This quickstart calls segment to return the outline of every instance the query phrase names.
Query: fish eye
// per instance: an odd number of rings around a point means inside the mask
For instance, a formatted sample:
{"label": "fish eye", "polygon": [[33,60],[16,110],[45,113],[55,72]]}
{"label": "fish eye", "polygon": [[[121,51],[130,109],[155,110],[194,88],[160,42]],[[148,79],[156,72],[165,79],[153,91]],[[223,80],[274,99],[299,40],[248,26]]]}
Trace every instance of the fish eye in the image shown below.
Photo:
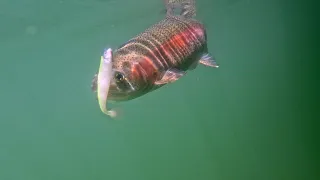
{"label": "fish eye", "polygon": [[119,81],[123,81],[124,79],[124,75],[122,73],[118,72],[116,72],[115,75],[116,80]]}

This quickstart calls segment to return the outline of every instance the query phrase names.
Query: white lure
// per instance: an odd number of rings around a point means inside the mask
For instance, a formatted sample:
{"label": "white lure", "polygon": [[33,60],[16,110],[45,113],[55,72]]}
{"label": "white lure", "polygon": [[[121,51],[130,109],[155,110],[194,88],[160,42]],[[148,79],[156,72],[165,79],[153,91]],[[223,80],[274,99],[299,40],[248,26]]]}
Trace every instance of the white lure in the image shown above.
{"label": "white lure", "polygon": [[97,95],[100,108],[103,113],[110,116],[111,117],[115,117],[116,115],[116,111],[112,110],[107,110],[107,98],[110,86],[111,79],[113,74],[112,69],[112,50],[113,49],[109,48],[107,49],[106,49],[101,57],[100,65],[98,74],[97,85]]}

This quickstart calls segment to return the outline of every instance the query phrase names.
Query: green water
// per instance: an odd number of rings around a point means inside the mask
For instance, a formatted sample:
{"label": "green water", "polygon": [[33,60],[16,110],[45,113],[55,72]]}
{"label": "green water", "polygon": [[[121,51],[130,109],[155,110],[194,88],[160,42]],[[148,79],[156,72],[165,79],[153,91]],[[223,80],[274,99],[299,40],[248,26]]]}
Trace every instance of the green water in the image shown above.
{"label": "green water", "polygon": [[300,3],[288,3],[272,0],[207,0],[197,1],[197,18],[207,26],[209,51],[215,56],[221,68],[215,69],[200,66],[175,83],[162,88],[135,100],[115,105],[123,110],[123,117],[118,121],[114,121],[101,113],[96,100],[90,89],[91,78],[98,68],[100,52],[106,47],[116,47],[159,20],[164,17],[162,1],[158,0],[117,0],[66,0],[54,1],[32,0],[0,0],[0,78],[1,82],[0,97],[0,180],[184,180],[316,180],[315,137],[312,136],[315,130],[301,112],[307,108],[299,102],[307,102],[301,96],[303,71],[296,66],[297,62],[306,57],[302,54],[309,48],[298,48],[303,39],[300,35],[309,35],[299,28],[303,20],[303,13],[309,11]]}

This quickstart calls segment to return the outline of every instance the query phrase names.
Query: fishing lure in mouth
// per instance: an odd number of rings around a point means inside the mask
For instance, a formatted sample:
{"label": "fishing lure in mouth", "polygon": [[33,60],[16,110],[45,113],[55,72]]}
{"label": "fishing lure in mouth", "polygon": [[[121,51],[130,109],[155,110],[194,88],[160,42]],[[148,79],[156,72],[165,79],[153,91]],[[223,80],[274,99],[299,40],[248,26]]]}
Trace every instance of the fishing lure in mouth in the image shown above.
{"label": "fishing lure in mouth", "polygon": [[112,68],[112,50],[113,49],[109,48],[107,50],[106,48],[100,60],[100,65],[97,78],[97,96],[100,108],[103,113],[113,118],[116,117],[116,111],[107,109],[107,98],[110,86],[111,80],[113,75]]}

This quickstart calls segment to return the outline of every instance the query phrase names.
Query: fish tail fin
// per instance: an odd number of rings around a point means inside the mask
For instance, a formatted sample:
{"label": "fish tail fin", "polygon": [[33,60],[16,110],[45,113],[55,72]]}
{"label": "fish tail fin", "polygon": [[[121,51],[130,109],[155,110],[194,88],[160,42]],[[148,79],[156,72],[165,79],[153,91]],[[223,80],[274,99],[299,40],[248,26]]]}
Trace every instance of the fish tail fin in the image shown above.
{"label": "fish tail fin", "polygon": [[166,9],[166,12],[167,16],[174,16],[175,14],[175,10],[180,10],[180,11],[179,15],[186,18],[191,18],[195,16],[196,16],[196,5],[195,0],[164,0],[165,5]]}
{"label": "fish tail fin", "polygon": [[216,61],[215,58],[207,53],[203,55],[202,56],[199,61],[200,64],[210,67],[218,68],[219,66]]}

